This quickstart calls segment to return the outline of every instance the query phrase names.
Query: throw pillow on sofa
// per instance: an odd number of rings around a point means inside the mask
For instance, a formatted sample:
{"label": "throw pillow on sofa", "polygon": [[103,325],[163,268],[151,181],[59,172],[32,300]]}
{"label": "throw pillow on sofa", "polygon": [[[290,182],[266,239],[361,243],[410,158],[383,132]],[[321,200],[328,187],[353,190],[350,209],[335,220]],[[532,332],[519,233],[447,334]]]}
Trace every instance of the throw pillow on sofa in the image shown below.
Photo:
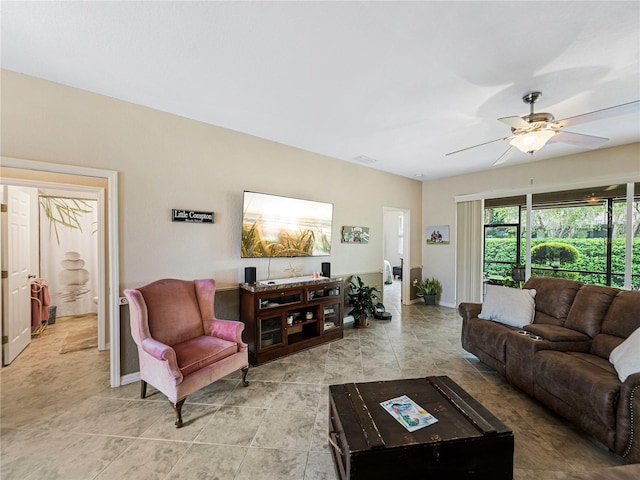
{"label": "throw pillow on sofa", "polygon": [[640,372],[640,328],[638,328],[626,339],[618,346],[612,350],[609,359],[618,374],[620,381],[624,382],[629,375]]}
{"label": "throw pillow on sofa", "polygon": [[486,285],[486,293],[481,312],[478,316],[478,318],[489,320],[520,328],[533,322],[535,314],[535,289],[521,289],[492,285]]}

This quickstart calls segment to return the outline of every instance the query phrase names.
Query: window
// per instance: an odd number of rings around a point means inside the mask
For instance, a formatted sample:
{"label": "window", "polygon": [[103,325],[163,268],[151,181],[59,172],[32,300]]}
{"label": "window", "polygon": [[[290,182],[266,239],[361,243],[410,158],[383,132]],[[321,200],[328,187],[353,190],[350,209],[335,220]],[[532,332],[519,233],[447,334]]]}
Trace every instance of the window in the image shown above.
{"label": "window", "polygon": [[611,258],[612,264],[612,277],[611,284],[616,286],[624,283],[626,235],[628,226],[632,229],[632,257],[631,261],[632,269],[632,288],[640,291],[640,190],[637,183],[634,189],[635,197],[631,209],[632,212],[631,221],[627,221],[627,204],[626,199],[613,199],[612,216],[613,227],[611,248],[612,252]]}
{"label": "window", "polygon": [[[531,275],[552,276],[579,280],[587,283],[624,287],[627,224],[633,228],[632,265],[632,286],[636,289],[640,288],[640,184],[634,184],[635,195],[632,211],[632,218],[627,221],[626,185],[615,185],[592,189],[536,194],[532,196],[531,227]],[[509,282],[511,266],[517,263],[524,264],[526,235],[523,222],[526,210],[526,197],[513,197],[509,198],[486,200],[485,205],[485,253],[484,262],[485,274],[489,280]]]}
{"label": "window", "polygon": [[[504,199],[500,202],[489,200],[485,202],[484,235],[484,274],[486,278],[497,283],[503,283],[509,278],[512,266],[521,262],[521,224],[522,206],[525,202],[525,197],[516,197],[511,199]],[[513,205],[504,205],[511,202]]]}

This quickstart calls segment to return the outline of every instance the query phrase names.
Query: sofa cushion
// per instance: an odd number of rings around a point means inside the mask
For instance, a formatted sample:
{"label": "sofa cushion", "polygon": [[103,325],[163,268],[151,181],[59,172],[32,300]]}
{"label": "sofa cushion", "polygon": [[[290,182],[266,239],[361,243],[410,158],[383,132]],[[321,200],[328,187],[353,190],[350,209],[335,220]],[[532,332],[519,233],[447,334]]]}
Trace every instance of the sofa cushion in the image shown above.
{"label": "sofa cushion", "polygon": [[238,344],[220,338],[208,336],[200,336],[175,345],[173,347],[176,353],[177,361],[179,368],[185,378],[190,374],[200,370],[238,352]]}
{"label": "sofa cushion", "polygon": [[624,382],[629,375],[640,372],[640,328],[633,333],[617,347],[613,349],[608,360],[613,364],[616,371],[621,382]]}
{"label": "sofa cushion", "polygon": [[613,299],[602,324],[601,331],[594,339],[591,349],[591,353],[598,355],[603,358],[608,360],[613,349],[619,345],[637,329],[640,328],[640,297],[640,291],[630,290],[622,290]]}
{"label": "sofa cushion", "polygon": [[533,321],[535,310],[534,298],[537,292],[532,289],[520,289],[491,285],[486,285],[486,292],[481,311],[477,318],[494,321],[508,325],[521,328]]}
{"label": "sofa cushion", "polygon": [[[615,431],[616,423],[617,400],[620,392],[621,384],[613,366],[610,362],[598,356],[586,353],[543,350],[535,353],[534,358],[534,380],[536,388],[540,387],[567,406],[572,410],[571,416],[594,425],[598,424],[610,431]],[[607,439],[600,439],[607,444]],[[549,405],[555,409],[555,405]]]}
{"label": "sofa cushion", "polygon": [[592,338],[596,336],[600,331],[602,323],[614,297],[621,291],[618,289],[604,286],[592,285],[583,285],[577,293],[574,300],[566,320],[564,326],[588,335]]}
{"label": "sofa cushion", "polygon": [[535,304],[536,312],[534,323],[546,323],[559,325],[563,325],[569,313],[571,306],[578,291],[583,284],[582,282],[575,281],[559,278],[533,276],[525,284],[523,288],[535,289],[537,291]]}
{"label": "sofa cushion", "polygon": [[162,279],[138,289],[141,293],[145,301],[149,318],[153,319],[149,326],[150,336],[166,345],[171,346],[205,334],[199,305],[195,289],[194,282],[174,279]]}
{"label": "sofa cushion", "polygon": [[602,325],[601,332],[626,338],[632,334],[636,329],[640,327],[640,291],[636,290],[622,290],[613,298]]}
{"label": "sofa cushion", "polygon": [[597,335],[593,340],[591,346],[590,353],[597,355],[604,359],[608,359],[612,351],[621,344],[625,340],[622,338],[614,335],[604,334],[602,333]]}

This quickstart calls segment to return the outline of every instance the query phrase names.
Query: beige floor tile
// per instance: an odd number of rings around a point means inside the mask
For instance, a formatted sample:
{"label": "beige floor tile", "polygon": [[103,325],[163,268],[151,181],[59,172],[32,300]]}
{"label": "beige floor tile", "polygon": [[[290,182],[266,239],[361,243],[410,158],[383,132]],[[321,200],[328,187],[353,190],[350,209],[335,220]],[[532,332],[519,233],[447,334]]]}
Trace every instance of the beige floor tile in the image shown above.
{"label": "beige floor tile", "polygon": [[276,479],[299,480],[303,480],[308,457],[308,453],[304,451],[299,451],[283,450],[260,448],[250,448],[243,461],[238,474],[235,478],[238,480],[272,480]]}
{"label": "beige floor tile", "polygon": [[199,443],[205,443],[231,445],[238,446],[249,446],[255,436],[264,416],[267,411],[266,409],[245,407],[223,406],[213,415],[209,421],[200,432],[195,441]]}
{"label": "beige floor tile", "polygon": [[305,473],[304,480],[337,480],[337,477],[333,463],[333,460],[330,453],[310,453],[308,459]]}
{"label": "beige floor tile", "polygon": [[300,450],[308,452],[310,448],[311,440],[316,417],[316,411],[297,411],[269,409],[266,413],[256,433],[251,446],[261,448],[273,448],[285,450]]}
{"label": "beige floor tile", "polygon": [[237,474],[248,449],[244,447],[221,445],[192,444],[180,460],[175,464],[167,477],[167,480],[233,480]]}
{"label": "beige floor tile", "polygon": [[183,442],[174,442],[138,439],[95,478],[99,480],[115,479],[113,480],[132,479],[141,480],[165,478],[176,464],[183,456],[189,447],[189,443]]}
{"label": "beige floor tile", "polygon": [[182,409],[183,426],[180,429],[175,427],[176,413],[171,405],[168,401],[164,403],[163,412],[154,423],[149,426],[139,437],[144,438],[192,442],[208,424],[211,419],[221,406],[217,405],[185,404]]}

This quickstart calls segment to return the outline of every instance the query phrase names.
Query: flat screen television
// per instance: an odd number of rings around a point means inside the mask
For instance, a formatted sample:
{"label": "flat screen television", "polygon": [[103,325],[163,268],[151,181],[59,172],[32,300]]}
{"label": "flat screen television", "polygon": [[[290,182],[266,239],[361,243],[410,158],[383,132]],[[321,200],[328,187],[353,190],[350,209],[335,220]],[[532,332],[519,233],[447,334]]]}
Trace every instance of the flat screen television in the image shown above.
{"label": "flat screen television", "polygon": [[244,191],[243,200],[242,237],[241,258],[330,256],[333,208],[333,204],[268,194]]}

